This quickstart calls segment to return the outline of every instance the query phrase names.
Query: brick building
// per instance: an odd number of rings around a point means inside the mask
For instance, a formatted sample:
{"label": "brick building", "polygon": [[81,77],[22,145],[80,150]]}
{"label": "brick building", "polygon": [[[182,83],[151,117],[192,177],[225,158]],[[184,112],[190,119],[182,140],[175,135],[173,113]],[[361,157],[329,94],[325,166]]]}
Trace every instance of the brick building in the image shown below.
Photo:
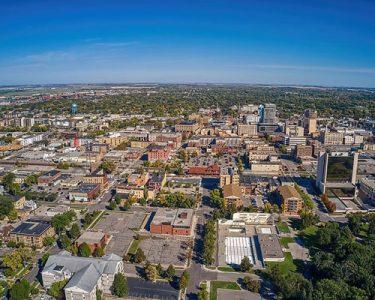
{"label": "brick building", "polygon": [[193,219],[193,209],[179,209],[159,208],[155,214],[152,221],[150,225],[150,232],[153,234],[181,235],[187,236],[191,234]]}
{"label": "brick building", "polygon": [[303,207],[303,202],[302,198],[299,193],[295,188],[291,186],[285,185],[286,186],[281,186],[277,189],[282,205],[283,214],[292,215],[298,215],[299,211],[301,211]]}
{"label": "brick building", "polygon": [[220,174],[220,166],[217,164],[212,164],[214,165],[206,166],[193,166],[188,169],[188,174],[191,175],[200,175],[205,176],[203,175],[214,176],[219,176]]}
{"label": "brick building", "polygon": [[148,152],[147,156],[149,161],[160,160],[164,160],[164,161],[168,160],[171,150],[169,147],[165,146],[153,145],[148,151]]}
{"label": "brick building", "polygon": [[102,169],[97,169],[90,174],[83,177],[83,183],[94,184],[98,184],[100,187],[100,191],[101,191],[105,190],[108,186],[109,183],[107,175],[106,175]]}
{"label": "brick building", "polygon": [[243,196],[242,191],[240,186],[235,184],[227,184],[229,185],[224,185],[222,188],[223,197],[225,201],[225,206],[229,205],[234,204],[237,208],[243,206]]}
{"label": "brick building", "polygon": [[23,243],[25,246],[30,247],[43,248],[43,241],[45,237],[54,236],[55,232],[54,230],[48,221],[40,220],[31,220],[31,219],[21,223],[10,232],[10,240],[11,240],[17,243]]}
{"label": "brick building", "polygon": [[38,185],[41,186],[47,186],[51,184],[59,178],[62,174],[59,170],[52,170],[44,174],[38,178]]}
{"label": "brick building", "polygon": [[69,200],[74,201],[80,201],[85,202],[93,200],[99,195],[100,191],[100,184],[84,183],[77,188],[69,192]]}
{"label": "brick building", "polygon": [[312,157],[313,153],[313,146],[309,145],[297,145],[295,148],[294,152],[294,156],[298,158],[299,157]]}
{"label": "brick building", "polygon": [[90,248],[92,253],[93,252],[98,248],[102,248],[103,249],[106,245],[109,239],[108,235],[102,232],[85,231],[82,234],[75,242],[76,247],[78,248],[81,244],[86,243]]}

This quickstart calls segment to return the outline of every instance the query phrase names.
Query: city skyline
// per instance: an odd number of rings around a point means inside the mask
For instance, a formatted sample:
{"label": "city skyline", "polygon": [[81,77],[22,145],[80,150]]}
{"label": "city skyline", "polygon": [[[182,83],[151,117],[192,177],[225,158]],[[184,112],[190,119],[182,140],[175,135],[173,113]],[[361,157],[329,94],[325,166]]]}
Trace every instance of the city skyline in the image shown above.
{"label": "city skyline", "polygon": [[3,15],[0,25],[2,29],[0,56],[0,85],[27,84],[155,82],[162,83],[232,83],[374,87],[375,77],[375,50],[374,35],[375,23],[372,17],[375,7],[369,0],[354,4],[350,1],[336,1],[328,4],[318,0],[308,4],[295,1],[285,1],[281,4],[272,1],[266,5],[260,1],[208,1],[201,3],[197,1],[177,2],[165,1],[156,5],[150,1],[130,2],[108,1],[105,6],[96,1],[76,4],[70,1],[55,5],[42,1],[13,1],[12,3],[0,5]]}

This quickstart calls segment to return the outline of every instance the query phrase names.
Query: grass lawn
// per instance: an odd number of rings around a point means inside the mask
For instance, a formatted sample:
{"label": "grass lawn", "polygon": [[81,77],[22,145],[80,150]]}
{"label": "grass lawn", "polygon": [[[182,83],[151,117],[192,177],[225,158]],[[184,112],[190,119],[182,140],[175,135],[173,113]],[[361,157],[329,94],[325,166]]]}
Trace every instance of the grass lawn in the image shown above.
{"label": "grass lawn", "polygon": [[211,281],[210,284],[210,300],[216,300],[217,298],[217,289],[219,288],[236,290],[240,290],[240,288],[238,284],[234,282],[222,281]]}
{"label": "grass lawn", "polygon": [[279,222],[276,224],[278,229],[281,233],[290,233],[290,231],[288,227],[288,224],[284,222]]}
{"label": "grass lawn", "polygon": [[128,254],[135,254],[138,248],[139,248],[140,240],[136,240],[134,239],[131,244],[127,253]]}
{"label": "grass lawn", "polygon": [[220,271],[227,272],[240,272],[240,269],[239,268],[235,268],[228,266],[224,266],[226,267],[218,267],[219,272]]}
{"label": "grass lawn", "polygon": [[290,237],[281,237],[280,240],[281,245],[285,248],[289,248],[288,245],[288,243],[293,243],[295,242],[294,238]]}
{"label": "grass lawn", "polygon": [[94,219],[91,224],[89,224],[86,228],[86,230],[93,228],[99,221],[102,217],[104,215],[105,211],[100,211],[102,212],[99,212],[97,216]]}
{"label": "grass lawn", "polygon": [[305,246],[308,248],[309,248],[313,247],[315,240],[315,236],[319,228],[318,227],[313,225],[313,226],[308,227],[300,232],[299,234],[303,241]]}
{"label": "grass lawn", "polygon": [[279,265],[282,272],[285,273],[293,271],[291,272],[293,272],[297,270],[297,267],[293,261],[293,260],[292,256],[290,252],[285,252],[284,254],[285,260],[282,262],[268,262],[266,263],[267,267],[268,268],[274,265]]}

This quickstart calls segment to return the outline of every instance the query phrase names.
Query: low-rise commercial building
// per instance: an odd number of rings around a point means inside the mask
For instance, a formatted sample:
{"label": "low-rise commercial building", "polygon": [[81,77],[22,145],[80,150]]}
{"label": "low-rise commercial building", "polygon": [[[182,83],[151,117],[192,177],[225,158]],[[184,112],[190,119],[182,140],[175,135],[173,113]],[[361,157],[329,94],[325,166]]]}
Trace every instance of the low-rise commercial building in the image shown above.
{"label": "low-rise commercial building", "polygon": [[277,161],[274,162],[270,161],[254,161],[250,163],[250,168],[251,172],[255,173],[266,174],[271,174],[278,175],[281,170],[282,166],[281,162]]}
{"label": "low-rise commercial building", "polygon": [[83,177],[83,183],[96,184],[98,184],[100,187],[100,191],[101,191],[105,190],[108,186],[109,183],[107,175],[106,175],[102,169],[97,169],[90,174]]}
{"label": "low-rise commercial building", "polygon": [[84,183],[77,188],[69,192],[69,200],[73,201],[77,201],[86,202],[93,200],[99,195],[100,191],[100,185],[98,184]]}
{"label": "low-rise commercial building", "polygon": [[199,123],[195,122],[197,121],[185,120],[187,121],[183,121],[175,126],[175,131],[178,132],[185,133],[189,133],[193,134],[197,132],[197,131],[200,127]]}
{"label": "low-rise commercial building", "polygon": [[258,233],[258,239],[260,246],[262,257],[264,262],[280,262],[284,261],[284,254],[277,235],[273,234],[266,234]]}
{"label": "low-rise commercial building", "polygon": [[155,214],[151,222],[150,227],[150,232],[153,234],[181,235],[189,236],[191,233],[193,222],[193,209],[179,209],[159,208]]}
{"label": "low-rise commercial building", "polygon": [[90,231],[86,231],[82,233],[82,234],[75,242],[76,247],[78,248],[81,244],[85,243],[90,247],[92,254],[96,249],[101,248],[103,249],[106,245],[109,239],[109,235],[105,234],[107,233]]}
{"label": "low-rise commercial building", "polygon": [[38,178],[38,185],[41,186],[47,186],[51,184],[55,181],[62,175],[61,171],[57,170],[52,170],[44,174]]}

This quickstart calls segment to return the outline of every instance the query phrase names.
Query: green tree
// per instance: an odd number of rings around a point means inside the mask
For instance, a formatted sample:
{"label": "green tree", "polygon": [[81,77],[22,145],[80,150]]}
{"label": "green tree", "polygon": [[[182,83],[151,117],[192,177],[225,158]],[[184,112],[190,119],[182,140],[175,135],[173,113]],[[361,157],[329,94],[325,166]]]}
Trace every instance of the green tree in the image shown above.
{"label": "green tree", "polygon": [[92,253],[91,249],[88,244],[84,242],[80,246],[79,244],[78,251],[78,255],[84,257],[88,257],[92,255]]}
{"label": "green tree", "polygon": [[13,251],[13,252],[6,255],[5,256],[2,261],[3,265],[8,268],[12,270],[13,272],[17,270],[22,264],[22,257],[19,251],[15,250],[17,251]]}
{"label": "green tree", "polygon": [[120,197],[117,195],[116,194],[115,201],[117,205],[120,205],[122,200],[121,201],[121,197]]}
{"label": "green tree", "polygon": [[175,269],[171,263],[166,270],[165,275],[166,273],[166,278],[170,281],[172,280],[175,275],[176,272]]}
{"label": "green tree", "polygon": [[115,210],[117,206],[116,201],[110,201],[109,208],[111,210]]}
{"label": "green tree", "polygon": [[252,267],[253,267],[248,256],[246,256],[241,260],[240,269],[243,272],[247,272],[251,271]]}
{"label": "green tree", "polygon": [[3,176],[2,183],[4,186],[5,190],[9,191],[11,185],[13,184],[16,177],[16,175],[14,173],[11,172],[7,173],[7,174]]}
{"label": "green tree", "polygon": [[208,291],[204,288],[205,289],[201,289],[198,293],[198,300],[207,300],[209,299],[209,295]]}
{"label": "green tree", "polygon": [[181,290],[185,290],[187,287],[189,282],[190,276],[190,274],[186,271],[184,271],[181,276],[179,283],[179,286]]}
{"label": "green tree", "polygon": [[248,290],[255,293],[259,293],[261,288],[261,284],[260,280],[256,279],[253,279],[249,276],[245,276],[243,280],[244,283]]}
{"label": "green tree", "polygon": [[52,217],[51,222],[52,227],[54,227],[55,231],[59,234],[67,228],[72,222],[76,217],[76,215],[74,211],[70,210],[70,211],[60,214],[58,214]]}
{"label": "green tree", "polygon": [[44,253],[42,257],[40,259],[40,266],[43,267],[44,267],[44,266],[48,259],[50,255],[49,253]]}
{"label": "green tree", "polygon": [[17,282],[11,287],[10,292],[10,299],[13,300],[25,300],[30,299],[30,295],[31,289],[30,283],[25,279],[21,279],[21,280]]}
{"label": "green tree", "polygon": [[221,196],[220,191],[217,189],[215,189],[210,192],[210,201],[213,206],[219,208],[224,208],[225,204],[224,200]]}
{"label": "green tree", "polygon": [[80,235],[80,228],[78,224],[77,223],[73,223],[72,227],[71,228],[69,233],[71,238],[74,240],[78,238]]}
{"label": "green tree", "polygon": [[145,266],[144,272],[145,270],[146,279],[150,281],[156,281],[157,275],[157,271],[155,265],[151,264],[148,261]]}
{"label": "green tree", "polygon": [[64,293],[63,289],[67,282],[67,280],[63,280],[59,281],[52,283],[51,287],[49,288],[47,292],[48,294],[56,299],[63,299],[64,295]]}
{"label": "green tree", "polygon": [[112,294],[118,297],[123,297],[128,294],[128,286],[126,277],[121,273],[116,273],[114,279],[111,289]]}
{"label": "green tree", "polygon": [[102,300],[103,292],[103,291],[97,288],[96,291],[96,300]]}
{"label": "green tree", "polygon": [[43,239],[43,244],[45,247],[49,247],[53,245],[55,242],[55,238],[51,236],[48,236]]}
{"label": "green tree", "polygon": [[68,251],[73,255],[77,255],[78,253],[78,249],[74,243],[70,245],[66,250]]}
{"label": "green tree", "polygon": [[163,268],[160,263],[157,265],[156,264],[156,269],[159,277],[164,277],[165,273],[165,272]]}
{"label": "green tree", "polygon": [[62,234],[59,239],[59,243],[60,245],[63,249],[67,249],[71,244],[71,241],[66,234]]}
{"label": "green tree", "polygon": [[93,255],[95,257],[101,257],[105,255],[105,253],[102,247],[98,247],[94,250]]}
{"label": "green tree", "polygon": [[16,221],[18,217],[18,213],[16,209],[13,209],[9,212],[8,217],[11,222],[12,221]]}
{"label": "green tree", "polygon": [[12,201],[7,197],[3,196],[0,196],[0,215],[3,219],[6,215],[7,217],[13,209],[14,211],[14,205]]}
{"label": "green tree", "polygon": [[58,169],[62,169],[65,170],[69,169],[70,165],[69,163],[63,162],[59,162],[57,166]]}
{"label": "green tree", "polygon": [[106,174],[110,174],[114,171],[116,167],[115,164],[114,164],[110,162],[102,162],[100,166]]}
{"label": "green tree", "polygon": [[134,262],[137,263],[141,263],[145,261],[146,259],[146,257],[142,249],[140,248],[138,248],[134,256]]}

